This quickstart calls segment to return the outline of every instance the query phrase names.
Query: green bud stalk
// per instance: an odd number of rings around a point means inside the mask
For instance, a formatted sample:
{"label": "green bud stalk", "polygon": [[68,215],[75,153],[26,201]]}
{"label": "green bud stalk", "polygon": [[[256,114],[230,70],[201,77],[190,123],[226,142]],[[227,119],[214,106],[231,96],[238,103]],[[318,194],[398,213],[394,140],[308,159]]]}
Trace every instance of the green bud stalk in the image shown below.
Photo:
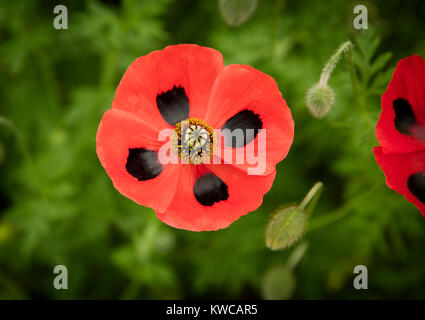
{"label": "green bud stalk", "polygon": [[337,64],[343,55],[351,51],[353,47],[352,41],[346,41],[341,45],[331,57],[328,61],[323,69],[320,77],[319,82],[309,89],[307,93],[306,100],[307,106],[310,111],[314,117],[318,118],[322,118],[328,113],[335,102],[335,94],[332,88],[328,84],[331,75]]}

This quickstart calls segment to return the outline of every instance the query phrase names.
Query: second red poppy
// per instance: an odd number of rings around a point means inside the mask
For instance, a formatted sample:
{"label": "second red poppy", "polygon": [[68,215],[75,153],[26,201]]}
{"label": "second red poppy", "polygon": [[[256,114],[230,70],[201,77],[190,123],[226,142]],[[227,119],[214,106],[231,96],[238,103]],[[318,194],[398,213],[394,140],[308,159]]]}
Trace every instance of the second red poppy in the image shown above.
{"label": "second red poppy", "polygon": [[376,128],[376,135],[381,145],[374,148],[375,157],[386,176],[387,186],[405,196],[407,200],[415,204],[418,209],[425,215],[425,62],[420,56],[416,55],[404,59],[399,62],[389,85],[382,97],[382,112]]}

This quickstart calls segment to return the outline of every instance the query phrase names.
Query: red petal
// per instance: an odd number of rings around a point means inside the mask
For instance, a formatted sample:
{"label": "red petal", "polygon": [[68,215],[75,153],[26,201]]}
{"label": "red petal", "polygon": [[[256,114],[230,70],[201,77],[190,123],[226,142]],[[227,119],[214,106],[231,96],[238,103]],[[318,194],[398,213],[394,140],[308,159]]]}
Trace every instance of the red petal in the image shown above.
{"label": "red petal", "polygon": [[[253,144],[260,148],[259,153],[266,161],[266,167],[263,174],[267,175],[274,171],[275,165],[285,158],[293,141],[294,133],[294,122],[290,110],[282,96],[276,83],[273,78],[249,66],[243,65],[228,65],[219,76],[214,86],[209,103],[206,118],[206,122],[215,128],[221,128],[227,120],[242,110],[247,109],[252,111],[259,115],[263,123],[263,128],[266,132],[266,143],[263,149],[258,143],[258,136],[251,142],[242,148],[232,148],[225,146],[223,149],[233,153],[232,160],[233,164],[244,170],[257,165],[248,164],[245,160],[243,164],[236,164],[237,154],[243,157],[246,153],[247,146]],[[223,151],[220,156],[223,158]]]}
{"label": "red petal", "polygon": [[393,102],[395,99],[402,98],[409,102],[415,115],[418,124],[425,126],[425,62],[420,56],[417,55],[403,59],[398,63],[392,79],[386,91],[382,97],[382,112],[376,128],[376,135],[385,153],[389,152],[394,153],[401,153],[412,152],[425,149],[425,142],[418,140],[412,136],[400,133],[396,128],[394,123],[395,117]]}
{"label": "red petal", "polygon": [[161,116],[156,103],[156,98],[159,93],[168,91],[175,86],[183,86],[188,97],[190,106],[190,117],[203,118],[206,110],[210,92],[216,78],[224,67],[221,54],[214,49],[188,44],[169,46],[162,50],[152,52],[135,60],[129,67],[123,77],[117,89],[115,98],[112,107],[130,111],[150,123],[159,130],[169,126]]}
{"label": "red petal", "polygon": [[[175,196],[168,209],[163,212],[157,209],[156,213],[159,219],[165,223],[176,228],[194,231],[212,231],[228,227],[233,222],[242,216],[257,209],[262,203],[263,195],[268,192],[272,185],[275,177],[275,170],[269,176],[249,176],[231,165],[205,165],[202,169],[195,166],[187,165],[182,167],[182,172],[178,187]],[[196,178],[201,170],[201,174],[211,172],[222,180],[228,187],[228,192],[229,196],[227,200],[221,201],[210,206],[203,206],[196,200],[193,190]]]}
{"label": "red petal", "polygon": [[126,164],[130,148],[143,148],[154,151],[158,150],[160,146],[158,139],[158,133],[141,120],[135,117],[130,113],[117,109],[109,109],[104,115],[99,126],[96,139],[96,150],[100,161],[102,165],[111,179],[115,188],[123,195],[142,205],[154,208],[160,210],[164,210],[168,205],[174,195],[163,191],[176,185],[179,177],[180,166],[165,165],[162,171],[156,178],[144,181],[140,181],[128,173],[126,169]]}
{"label": "red petal", "polygon": [[375,147],[374,150],[375,157],[377,162],[383,171],[386,177],[386,182],[389,188],[405,196],[406,199],[416,205],[416,206],[425,217],[425,204],[420,201],[415,195],[413,195],[407,186],[408,179],[412,175],[425,172],[425,151],[423,151],[405,154],[392,154],[384,153],[382,147]]}

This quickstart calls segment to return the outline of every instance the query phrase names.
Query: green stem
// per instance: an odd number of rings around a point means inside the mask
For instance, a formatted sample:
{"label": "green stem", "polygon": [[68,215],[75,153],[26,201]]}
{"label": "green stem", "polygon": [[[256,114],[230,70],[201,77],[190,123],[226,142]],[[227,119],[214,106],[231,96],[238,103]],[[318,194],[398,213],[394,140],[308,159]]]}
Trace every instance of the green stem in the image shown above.
{"label": "green stem", "polygon": [[353,51],[351,48],[348,53],[349,66],[350,70],[351,81],[353,89],[353,94],[354,94],[356,98],[356,100],[359,95],[359,88],[357,78],[355,71],[353,57]]}
{"label": "green stem", "polygon": [[305,241],[303,241],[293,250],[287,262],[287,266],[291,271],[294,270],[303,257],[305,253],[308,248],[308,243]]}
{"label": "green stem", "polygon": [[328,61],[323,69],[323,70],[320,77],[319,84],[320,87],[326,87],[332,72],[335,68],[342,55],[347,52],[351,52],[353,47],[353,45],[351,41],[347,41],[340,45],[340,46]]}
{"label": "green stem", "polygon": [[364,193],[349,201],[341,207],[330,213],[324,216],[321,216],[311,221],[309,231],[315,230],[326,226],[334,222],[339,220],[344,217],[349,213],[358,205],[358,203],[370,194],[376,189],[377,185],[376,185]]}
{"label": "green stem", "polygon": [[364,94],[364,90],[360,90],[360,88],[355,69],[354,65],[353,54],[353,49],[351,48],[348,53],[349,66],[350,72],[351,81],[353,92],[354,98],[361,112],[361,114],[363,118],[366,122],[369,120],[368,113],[366,109],[365,102],[366,98]]}
{"label": "green stem", "polygon": [[[314,209],[315,205],[316,204],[318,199],[320,196],[321,190],[323,187],[323,183],[321,182],[317,182],[309,191],[304,198],[299,206],[299,208],[303,210],[312,200],[315,197],[315,199],[309,207],[309,210],[311,214]],[[317,193],[317,197],[314,196],[316,196]]]}

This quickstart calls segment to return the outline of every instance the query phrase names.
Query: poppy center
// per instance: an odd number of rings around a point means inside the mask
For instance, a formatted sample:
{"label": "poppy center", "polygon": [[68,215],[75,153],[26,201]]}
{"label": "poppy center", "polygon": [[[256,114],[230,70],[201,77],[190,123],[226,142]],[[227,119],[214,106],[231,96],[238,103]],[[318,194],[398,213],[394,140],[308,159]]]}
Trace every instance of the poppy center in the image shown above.
{"label": "poppy center", "polygon": [[177,123],[175,129],[175,133],[173,136],[173,151],[184,161],[193,164],[201,164],[208,160],[212,157],[214,144],[214,136],[213,129],[202,120],[194,118],[190,118]]}

